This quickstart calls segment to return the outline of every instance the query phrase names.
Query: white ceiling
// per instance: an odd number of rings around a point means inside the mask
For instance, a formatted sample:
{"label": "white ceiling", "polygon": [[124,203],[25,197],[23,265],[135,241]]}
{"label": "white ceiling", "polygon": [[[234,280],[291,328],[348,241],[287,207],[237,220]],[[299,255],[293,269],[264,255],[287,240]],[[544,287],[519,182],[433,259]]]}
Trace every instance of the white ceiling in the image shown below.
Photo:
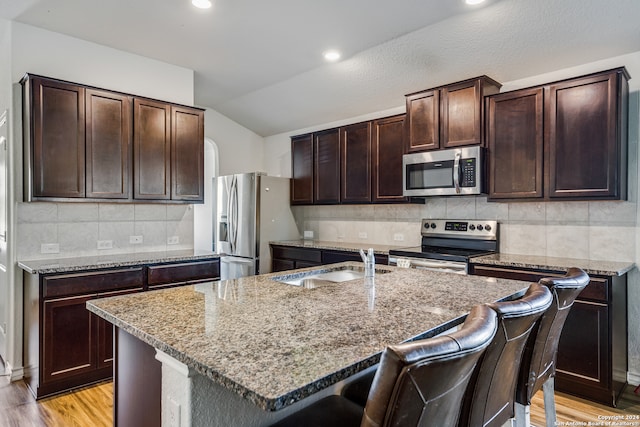
{"label": "white ceiling", "polygon": [[[198,105],[212,108],[259,134],[266,136],[389,109],[404,104],[404,94],[484,74],[504,82],[640,50],[640,0],[489,0],[482,6],[467,7],[462,0],[214,0],[214,7],[206,11],[195,10],[188,0],[0,0],[0,16],[195,70],[195,100]],[[328,48],[339,48],[344,56],[340,62],[328,65],[320,55]]]}

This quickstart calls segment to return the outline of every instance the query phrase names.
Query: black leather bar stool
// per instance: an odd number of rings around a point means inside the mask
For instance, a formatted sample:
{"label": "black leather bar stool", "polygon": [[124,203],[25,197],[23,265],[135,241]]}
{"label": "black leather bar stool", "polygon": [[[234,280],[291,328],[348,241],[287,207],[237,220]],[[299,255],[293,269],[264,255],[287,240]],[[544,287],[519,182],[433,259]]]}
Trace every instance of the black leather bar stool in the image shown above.
{"label": "black leather bar stool", "polygon": [[589,276],[582,270],[578,268],[570,268],[564,277],[543,278],[539,282],[551,290],[553,297],[553,303],[542,316],[535,331],[531,334],[526,344],[516,391],[515,419],[517,427],[530,426],[530,412],[531,398],[542,388],[543,393],[546,423],[547,427],[556,426],[556,415],[554,393],[554,380],[556,368],[556,359],[559,340],[565,321],[574,301],[578,295],[589,283]]}
{"label": "black leather bar stool", "polygon": [[474,427],[499,427],[514,417],[514,405],[515,389],[524,348],[528,338],[537,321],[552,303],[552,295],[548,288],[537,283],[532,283],[522,298],[511,301],[488,304],[498,315],[498,332],[476,367],[472,381],[474,386],[466,396],[459,426]]}
{"label": "black leather bar stool", "polygon": [[496,313],[487,306],[480,305],[472,309],[461,329],[450,334],[413,342],[390,346],[384,351],[364,408],[344,397],[336,395],[325,398],[276,423],[271,427],[347,427],[416,426],[453,427],[457,425],[462,401],[475,366],[497,331]]}

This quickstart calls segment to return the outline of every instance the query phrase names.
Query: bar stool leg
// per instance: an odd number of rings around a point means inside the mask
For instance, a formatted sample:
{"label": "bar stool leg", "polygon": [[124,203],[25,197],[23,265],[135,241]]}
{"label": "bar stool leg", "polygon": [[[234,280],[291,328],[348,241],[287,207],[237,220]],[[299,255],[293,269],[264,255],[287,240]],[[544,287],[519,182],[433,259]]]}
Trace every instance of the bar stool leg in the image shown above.
{"label": "bar stool leg", "polygon": [[515,401],[515,406],[514,410],[515,414],[515,418],[514,427],[531,427],[530,416],[530,406],[521,404]]}
{"label": "bar stool leg", "polygon": [[554,395],[554,377],[550,377],[543,385],[543,396],[545,413],[546,425],[548,427],[553,427],[557,425],[555,400]]}

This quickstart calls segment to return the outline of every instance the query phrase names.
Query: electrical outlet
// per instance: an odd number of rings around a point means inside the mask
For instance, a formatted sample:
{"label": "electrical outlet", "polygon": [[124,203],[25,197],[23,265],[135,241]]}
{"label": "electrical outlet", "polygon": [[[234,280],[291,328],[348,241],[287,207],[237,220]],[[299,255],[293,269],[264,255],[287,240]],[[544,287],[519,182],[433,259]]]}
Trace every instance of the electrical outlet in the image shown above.
{"label": "electrical outlet", "polygon": [[404,235],[400,233],[395,233],[393,236],[394,241],[404,241]]}
{"label": "electrical outlet", "polygon": [[367,232],[364,232],[362,231],[358,233],[358,237],[361,239],[367,239],[368,237],[368,236]]}
{"label": "electrical outlet", "polygon": [[169,238],[168,236],[167,243],[168,245],[172,245],[179,244],[179,236],[170,236]]}
{"label": "electrical outlet", "polygon": [[139,244],[143,243],[143,236],[139,235],[134,236],[132,235],[129,240],[130,244]]}
{"label": "electrical outlet", "polygon": [[55,254],[59,253],[59,244],[57,243],[45,243],[41,244],[41,253],[44,254]]}
{"label": "electrical outlet", "polygon": [[113,241],[111,240],[101,240],[97,241],[97,249],[99,250],[112,249],[113,247]]}

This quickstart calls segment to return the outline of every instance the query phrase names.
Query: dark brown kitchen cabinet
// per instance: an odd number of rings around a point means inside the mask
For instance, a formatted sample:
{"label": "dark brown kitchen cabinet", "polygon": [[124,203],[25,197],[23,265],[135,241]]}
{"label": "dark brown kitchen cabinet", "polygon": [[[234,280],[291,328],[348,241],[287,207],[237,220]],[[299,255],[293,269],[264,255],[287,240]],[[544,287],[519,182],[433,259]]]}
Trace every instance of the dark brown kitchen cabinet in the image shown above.
{"label": "dark brown kitchen cabinet", "polygon": [[312,134],[296,136],[291,138],[292,168],[292,174],[290,196],[292,205],[305,204],[313,204],[313,193],[314,183],[313,138]]}
{"label": "dark brown kitchen cabinet", "polygon": [[439,89],[433,89],[414,94],[406,95],[406,108],[407,114],[406,118],[407,128],[407,152],[416,152],[437,149],[440,147],[440,93]]}
{"label": "dark brown kitchen cabinet", "polygon": [[[590,282],[575,301],[567,318],[561,335],[558,349],[555,385],[556,390],[612,406],[616,406],[616,400],[626,384],[627,358],[627,283],[626,276],[612,276],[590,275]],[[538,281],[541,277],[559,276],[565,273],[561,271],[518,268],[478,264],[471,264],[472,274],[493,277],[521,280],[529,282]]]}
{"label": "dark brown kitchen cabinet", "polygon": [[86,117],[85,137],[86,141],[86,198],[126,199],[130,198],[131,188],[130,184],[131,156],[132,97],[101,90],[85,89],[86,101],[85,105]]}
{"label": "dark brown kitchen cabinet", "polygon": [[403,173],[402,158],[405,153],[404,139],[405,125],[405,114],[372,121],[372,202],[378,203],[406,202],[407,198],[403,197]]}
{"label": "dark brown kitchen cabinet", "polygon": [[481,76],[475,78],[411,94],[406,95],[407,126],[406,145],[408,152],[415,152],[472,145],[484,145],[484,96],[496,94],[502,85],[486,76]]}
{"label": "dark brown kitchen cabinet", "polygon": [[34,198],[85,198],[85,90],[83,86],[38,77],[22,80],[26,90],[23,95],[25,114],[25,193]]}
{"label": "dark brown kitchen cabinet", "polygon": [[113,325],[86,310],[86,302],[93,299],[219,279],[219,258],[186,261],[108,269],[36,275],[24,273],[24,307],[25,329],[24,349],[26,382],[35,396],[39,398],[110,378],[113,372]]}
{"label": "dark brown kitchen cabinet", "polygon": [[624,68],[552,84],[548,88],[549,98],[547,110],[549,160],[548,158],[549,179],[548,192],[549,198],[585,198],[626,199],[626,160],[628,109],[628,74]]}
{"label": "dark brown kitchen cabinet", "polygon": [[291,137],[292,166],[291,205],[356,203],[360,204],[408,202],[402,195],[402,157],[405,152],[405,128],[404,115],[399,115]]}
{"label": "dark brown kitchen cabinet", "polygon": [[314,203],[319,204],[338,204],[340,200],[340,134],[339,129],[331,129],[313,134],[314,141],[313,145],[314,151]]}
{"label": "dark brown kitchen cabinet", "polygon": [[193,261],[177,263],[154,265],[147,267],[147,285],[149,290],[177,286],[187,284],[192,284],[211,280],[220,277],[220,261],[216,259],[207,261]]}
{"label": "dark brown kitchen cabinet", "polygon": [[371,122],[365,122],[343,127],[340,128],[340,147],[341,151],[340,162],[341,166],[340,183],[341,187],[340,196],[340,202],[345,203],[369,203],[371,200],[371,183],[372,179],[371,164]]}
{"label": "dark brown kitchen cabinet", "polygon": [[310,248],[305,248],[276,245],[270,245],[272,258],[272,271],[274,272],[308,267],[317,266],[322,264],[322,252],[320,249]]}
{"label": "dark brown kitchen cabinet", "polygon": [[543,141],[544,137],[543,120],[543,90],[538,88],[504,93],[487,98],[488,142],[490,159],[489,164],[489,194],[491,198],[538,198],[543,196]]}
{"label": "dark brown kitchen cabinet", "polygon": [[489,200],[528,200],[533,199],[556,200],[626,200],[628,109],[628,74],[624,68],[617,69],[487,97],[488,120],[487,127],[489,151]]}
{"label": "dark brown kitchen cabinet", "polygon": [[177,106],[153,100],[134,98],[134,129],[133,133],[134,145],[134,198],[142,200],[165,200],[195,202],[203,202],[204,196],[204,115],[202,110]]}
{"label": "dark brown kitchen cabinet", "polygon": [[95,371],[97,365],[96,324],[98,319],[86,310],[86,302],[96,296],[76,296],[43,301],[43,318],[42,331],[44,339],[42,351],[42,385],[72,378]]}
{"label": "dark brown kitchen cabinet", "polygon": [[165,103],[149,100],[135,98],[134,103],[134,132],[133,136],[134,144],[134,199],[167,200],[171,198],[170,188],[171,124],[171,106]]}
{"label": "dark brown kitchen cabinet", "polygon": [[[331,249],[309,248],[270,244],[272,255],[272,272],[283,271],[349,261],[362,261],[359,253],[355,251]],[[382,254],[375,254],[376,264],[383,265],[388,265],[388,255]]]}
{"label": "dark brown kitchen cabinet", "polygon": [[129,201],[199,203],[204,201],[204,114],[203,110],[111,91],[27,74],[22,80],[24,103],[24,192],[26,201],[103,201]]}
{"label": "dark brown kitchen cabinet", "polygon": [[172,200],[200,202],[204,201],[204,112],[198,109],[176,106],[171,106],[171,196]]}

